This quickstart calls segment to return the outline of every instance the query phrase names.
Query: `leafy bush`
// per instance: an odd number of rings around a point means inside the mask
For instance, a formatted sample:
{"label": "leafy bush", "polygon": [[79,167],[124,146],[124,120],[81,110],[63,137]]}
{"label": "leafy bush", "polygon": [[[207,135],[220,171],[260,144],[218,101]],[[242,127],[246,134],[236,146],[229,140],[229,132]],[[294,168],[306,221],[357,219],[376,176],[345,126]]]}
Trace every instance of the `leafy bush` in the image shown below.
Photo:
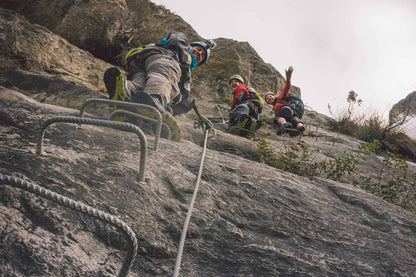
{"label": "leafy bush", "polygon": [[[359,184],[360,187],[394,204],[413,211],[416,212],[416,173],[409,176],[407,172],[408,166],[407,162],[399,154],[390,153],[383,159],[383,163],[380,169],[378,178],[374,181],[371,177],[365,176],[360,176],[363,183]],[[361,149],[363,153],[369,154],[378,150],[381,145],[380,141],[374,140],[373,142],[364,144]]]}
{"label": "leafy bush", "polygon": [[[370,154],[379,150],[382,145],[380,141],[376,140],[362,145],[357,153],[349,153],[345,150],[339,158],[327,159],[315,163],[311,158],[311,154],[308,148],[302,143],[288,145],[282,150],[276,150],[271,144],[267,137],[259,140],[256,144],[260,161],[276,168],[295,174],[309,177],[318,176],[345,183],[349,183],[345,177],[350,175],[358,171],[359,157],[359,153]],[[416,213],[416,174],[408,176],[407,172],[408,166],[406,162],[399,154],[389,153],[384,159],[378,178],[374,178],[364,175],[360,176],[361,183],[355,185],[392,203],[412,211]]]}
{"label": "leafy bush", "polygon": [[257,142],[257,150],[261,161],[276,168],[295,174],[308,177],[319,176],[337,181],[342,181],[346,182],[343,177],[351,174],[357,169],[358,155],[344,152],[342,156],[332,159],[315,162],[311,160],[311,154],[307,146],[303,143],[291,144],[282,150],[277,151],[266,137]]}
{"label": "leafy bush", "polygon": [[354,131],[358,128],[358,123],[361,119],[354,114],[356,106],[360,106],[362,104],[362,100],[357,98],[358,94],[353,91],[350,91],[347,98],[348,106],[347,108],[336,113],[332,109],[329,104],[328,107],[330,114],[335,118],[331,121],[329,123],[331,130],[337,132],[342,133],[348,135],[354,135]]}
{"label": "leafy bush", "polygon": [[355,135],[355,131],[358,127],[358,123],[355,121],[346,117],[338,117],[337,119],[333,119],[329,121],[330,130],[336,132],[341,133],[347,135],[353,136]]}
{"label": "leafy bush", "polygon": [[341,157],[336,158],[320,165],[325,168],[323,171],[326,176],[325,177],[332,180],[346,182],[348,181],[343,180],[342,177],[347,174],[351,174],[357,169],[358,159],[358,155],[349,153],[344,151]]}
{"label": "leafy bush", "polygon": [[381,149],[397,154],[400,154],[405,157],[414,161],[416,161],[415,151],[409,151],[409,149],[416,149],[416,142],[408,137],[404,132],[400,130],[401,126],[407,122],[411,117],[409,112],[395,116],[391,122],[385,120],[380,114],[374,113],[369,116],[358,116],[354,114],[356,105],[361,105],[362,101],[356,98],[358,95],[351,90],[347,99],[348,103],[348,108],[344,109],[341,113],[336,114],[332,111],[330,106],[328,106],[330,112],[333,117],[332,121],[330,123],[330,130],[355,137],[366,142],[371,142],[374,140],[381,142]]}
{"label": "leafy bush", "polygon": [[361,140],[365,141],[366,142],[371,142],[374,140],[382,141],[384,140],[385,132],[387,125],[381,116],[377,115],[374,115],[369,118],[365,120],[360,124],[357,124],[357,127],[354,136]]}

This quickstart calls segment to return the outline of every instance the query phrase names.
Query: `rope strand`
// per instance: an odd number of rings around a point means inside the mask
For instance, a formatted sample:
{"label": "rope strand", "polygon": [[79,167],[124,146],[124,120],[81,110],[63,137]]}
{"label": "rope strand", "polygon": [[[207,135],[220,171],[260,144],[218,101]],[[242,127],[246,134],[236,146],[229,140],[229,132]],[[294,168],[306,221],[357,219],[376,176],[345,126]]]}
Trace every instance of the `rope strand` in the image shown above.
{"label": "rope strand", "polygon": [[205,155],[207,147],[208,131],[210,130],[206,130],[205,133],[204,142],[204,146],[200,164],[198,175],[196,183],[191,201],[188,210],[182,232],[179,245],[178,250],[175,266],[173,277],[175,277],[179,276],[179,273],[181,265],[183,250],[187,231],[191,216],[194,205],[196,198],[202,173],[203,163],[204,163]]}
{"label": "rope strand", "polygon": [[80,202],[61,195],[57,193],[33,183],[13,176],[5,175],[0,175],[0,184],[4,184],[11,185],[45,198],[61,205],[72,209],[92,216],[95,218],[100,219],[122,230],[129,241],[129,247],[127,255],[119,272],[118,276],[123,277],[127,275],[131,268],[136,257],[138,245],[136,236],[134,232],[125,222],[114,216]]}

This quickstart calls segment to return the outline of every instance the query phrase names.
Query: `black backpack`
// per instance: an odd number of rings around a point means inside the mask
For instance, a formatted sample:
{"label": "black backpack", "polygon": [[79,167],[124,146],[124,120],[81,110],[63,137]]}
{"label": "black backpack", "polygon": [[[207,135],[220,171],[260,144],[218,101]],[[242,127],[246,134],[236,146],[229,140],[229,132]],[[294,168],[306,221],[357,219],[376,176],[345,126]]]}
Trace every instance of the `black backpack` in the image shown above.
{"label": "black backpack", "polygon": [[302,118],[304,114],[304,105],[302,99],[292,93],[289,92],[287,97],[285,99],[279,100],[277,97],[277,102],[285,104],[290,106],[293,110],[298,118]]}

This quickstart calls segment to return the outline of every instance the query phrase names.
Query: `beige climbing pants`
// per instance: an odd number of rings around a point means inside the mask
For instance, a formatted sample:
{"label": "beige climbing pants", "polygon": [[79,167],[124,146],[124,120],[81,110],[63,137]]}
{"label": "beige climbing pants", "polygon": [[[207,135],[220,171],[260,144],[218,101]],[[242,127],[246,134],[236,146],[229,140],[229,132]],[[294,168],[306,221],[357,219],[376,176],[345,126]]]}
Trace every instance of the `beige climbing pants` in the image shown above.
{"label": "beige climbing pants", "polygon": [[180,80],[181,72],[178,60],[174,52],[160,47],[148,47],[136,55],[129,65],[129,70],[127,74],[127,83],[130,89],[134,92],[138,92],[142,90],[151,95],[157,95],[161,97],[163,107],[164,106],[180,94],[178,84]]}

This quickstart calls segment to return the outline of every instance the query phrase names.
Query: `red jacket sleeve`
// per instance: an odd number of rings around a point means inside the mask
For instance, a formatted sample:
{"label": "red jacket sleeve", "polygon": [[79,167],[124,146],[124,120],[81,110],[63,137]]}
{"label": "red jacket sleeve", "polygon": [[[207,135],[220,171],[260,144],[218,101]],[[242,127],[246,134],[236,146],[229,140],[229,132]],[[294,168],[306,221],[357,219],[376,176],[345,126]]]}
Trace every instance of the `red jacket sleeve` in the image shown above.
{"label": "red jacket sleeve", "polygon": [[281,100],[287,97],[291,86],[291,82],[290,78],[287,78],[285,84],[285,85],[281,92],[277,97]]}
{"label": "red jacket sleeve", "polygon": [[[281,92],[277,97],[280,101],[281,100],[287,97],[290,90],[291,84],[291,79],[290,77],[286,79],[285,85]],[[274,110],[275,113],[279,110],[282,105],[283,107],[283,104],[278,102],[279,101],[275,101]]]}
{"label": "red jacket sleeve", "polygon": [[[231,114],[231,112],[234,108],[237,103],[236,102],[236,101],[238,97],[246,88],[247,87],[243,84],[241,84],[233,91],[232,95],[233,93],[233,100],[230,111]],[[247,90],[248,92],[248,89]]]}

